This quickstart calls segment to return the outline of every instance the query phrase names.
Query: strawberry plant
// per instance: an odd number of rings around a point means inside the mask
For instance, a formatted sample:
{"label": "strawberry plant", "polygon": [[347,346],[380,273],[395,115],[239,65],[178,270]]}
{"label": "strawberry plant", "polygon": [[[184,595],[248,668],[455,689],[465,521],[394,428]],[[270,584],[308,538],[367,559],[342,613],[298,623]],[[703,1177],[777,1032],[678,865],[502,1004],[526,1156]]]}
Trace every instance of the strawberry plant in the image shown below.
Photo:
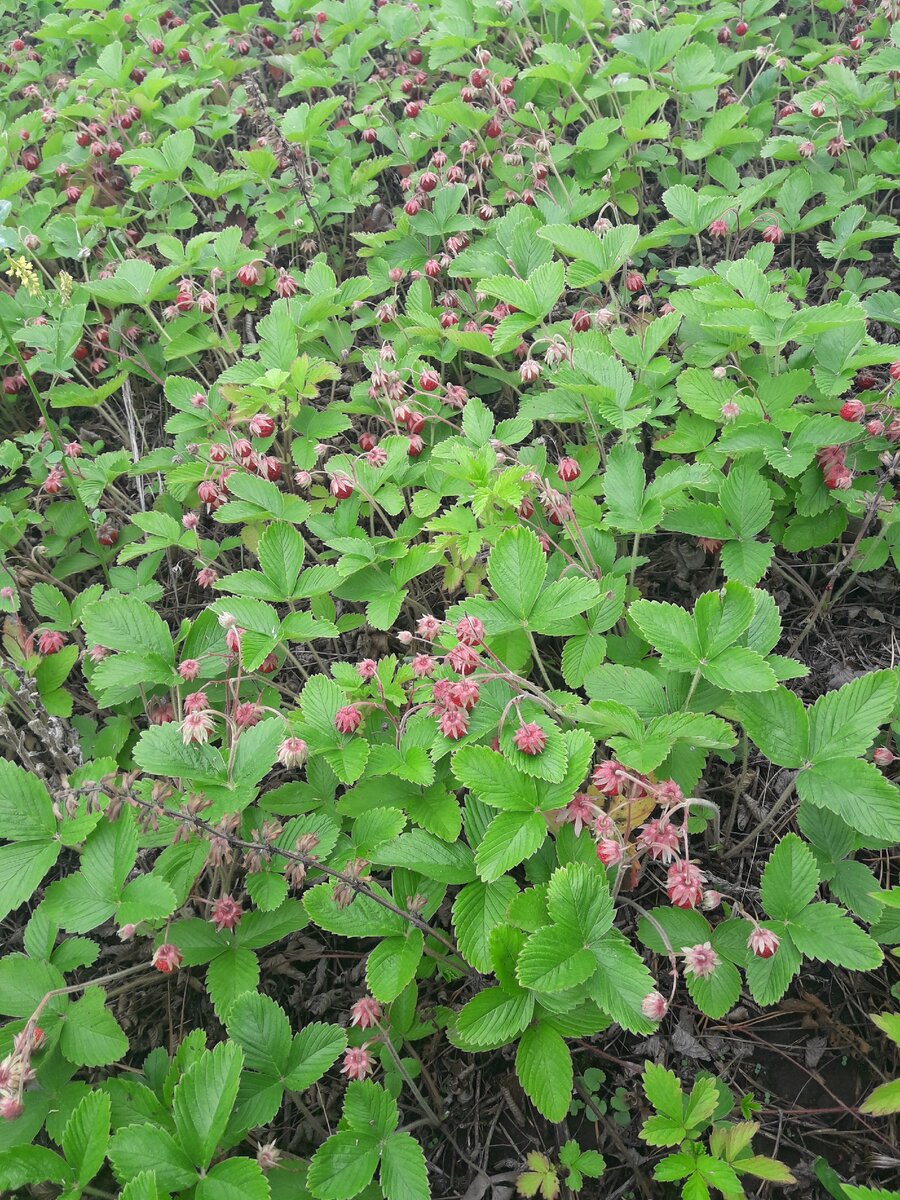
{"label": "strawberry plant", "polygon": [[[651,7],[569,0],[277,0],[259,6],[36,0],[0,17],[0,479],[0,1188],[13,1194],[199,1200],[421,1200],[494,1194],[743,1196],[756,1180],[884,1196],[896,1073],[884,1057],[895,1035],[900,687],[892,640],[900,549],[900,350],[896,2],[682,0]],[[746,1090],[738,1121],[726,1082]]]}

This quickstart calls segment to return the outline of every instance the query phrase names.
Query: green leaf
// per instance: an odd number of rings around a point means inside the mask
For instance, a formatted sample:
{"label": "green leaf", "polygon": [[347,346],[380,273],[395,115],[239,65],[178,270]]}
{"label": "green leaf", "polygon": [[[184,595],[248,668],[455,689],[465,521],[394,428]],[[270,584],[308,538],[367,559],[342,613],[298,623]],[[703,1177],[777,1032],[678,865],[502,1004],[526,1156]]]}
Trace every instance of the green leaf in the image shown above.
{"label": "green leaf", "polygon": [[13,843],[0,847],[0,920],[6,919],[7,915],[34,895],[48,871],[55,865],[62,847],[58,843],[36,842]]}
{"label": "green leaf", "polygon": [[743,540],[751,539],[767,527],[772,517],[773,507],[769,489],[764,476],[746,457],[733,464],[719,491],[719,501],[722,511],[736,538]]}
{"label": "green leaf", "polygon": [[228,1013],[227,1022],[229,1037],[243,1048],[245,1067],[277,1077],[285,1071],[291,1048],[291,1029],[286,1013],[274,1000],[257,992],[250,991],[235,999]]}
{"label": "green leaf", "polygon": [[683,1117],[684,1105],[684,1096],[677,1076],[673,1071],[647,1060],[645,1064],[642,1079],[643,1089],[648,1100],[658,1113],[680,1123]]}
{"label": "green leaf", "polygon": [[418,1142],[408,1132],[393,1132],[383,1143],[381,1153],[380,1183],[386,1200],[429,1200],[430,1192],[424,1154]]}
{"label": "green leaf", "polygon": [[226,1127],[237,1096],[243,1062],[243,1051],[233,1042],[222,1042],[211,1051],[207,1051],[187,1069],[175,1088],[173,1100],[173,1113],[178,1137],[185,1151],[196,1165],[205,1172],[209,1167]]}
{"label": "green leaf", "polygon": [[145,1173],[148,1163],[152,1163],[154,1175],[159,1187],[167,1191],[175,1191],[194,1186],[198,1180],[192,1161],[166,1130],[152,1123],[141,1123],[126,1126],[118,1130],[110,1142],[109,1157],[118,1180],[126,1182]]}
{"label": "green leaf", "polygon": [[544,1022],[540,1022],[527,1029],[520,1040],[516,1056],[516,1073],[525,1092],[545,1118],[553,1123],[561,1122],[567,1114],[572,1094],[574,1072],[571,1055],[563,1037]]}
{"label": "green leaf", "polygon": [[837,814],[848,825],[863,836],[893,842],[900,838],[900,790],[886,779],[874,765],[856,758],[840,758],[820,759],[810,768],[799,773],[797,777],[797,790],[800,798],[815,806],[825,808]]}
{"label": "green leaf", "polygon": [[92,986],[86,990],[81,998],[69,1006],[63,1024],[60,1045],[63,1053],[68,1060],[78,1066],[103,1066],[117,1061],[124,1056],[128,1049],[128,1040],[112,1013],[105,1006],[106,995],[102,987]]}
{"label": "green leaf", "polygon": [[46,788],[39,778],[6,759],[0,759],[0,828],[3,838],[10,841],[35,841],[53,838],[57,831],[57,823],[53,814],[52,801]]}
{"label": "green leaf", "polygon": [[494,817],[484,834],[476,850],[475,863],[478,874],[484,882],[493,882],[536,852],[544,843],[547,833],[546,819],[538,813],[503,812]]}
{"label": "green leaf", "polygon": [[317,1200],[350,1200],[365,1188],[372,1180],[379,1162],[379,1139],[372,1133],[347,1130],[334,1134],[321,1145],[310,1162],[306,1181],[308,1189]]}
{"label": "green leaf", "polygon": [[593,952],[584,946],[578,936],[577,931],[553,924],[538,930],[528,938],[518,959],[517,972],[519,983],[524,987],[538,991],[550,993],[567,990],[584,982],[593,975],[597,965]]}
{"label": "green leaf", "polygon": [[161,1200],[162,1195],[156,1184],[156,1175],[154,1171],[147,1170],[141,1172],[130,1180],[122,1190],[119,1200]]}
{"label": "green leaf", "polygon": [[142,653],[159,655],[166,662],[174,662],[174,649],[171,634],[163,619],[146,604],[132,596],[113,596],[109,595],[87,607],[82,618],[87,643],[100,645],[110,650],[132,652],[138,647]]}
{"label": "green leaf", "polygon": [[729,961],[722,959],[711,974],[703,977],[692,975],[687,978],[688,990],[692,998],[703,1013],[714,1020],[720,1019],[736,1004],[740,996],[741,986],[741,977],[735,966]]}
{"label": "green leaf", "polygon": [[783,837],[771,855],[763,873],[761,883],[761,897],[763,906],[769,917],[786,921],[792,919],[811,902],[819,886],[820,878],[814,857],[808,846],[794,833]]}
{"label": "green leaf", "polygon": [[809,725],[803,704],[799,697],[784,687],[778,687],[772,691],[761,694],[739,696],[736,701],[738,718],[749,736],[767,758],[780,767],[800,768],[807,759],[809,752]]}
{"label": "green leaf", "polygon": [[739,582],[730,582],[718,592],[710,592],[702,594],[695,603],[694,616],[702,657],[714,658],[735,643],[740,636],[749,628],[754,614],[754,603],[751,591]]}
{"label": "green leaf", "polygon": [[34,1190],[27,1185],[48,1182],[63,1184],[71,1182],[72,1172],[61,1156],[44,1147],[32,1145],[22,1145],[0,1151],[0,1185],[4,1195],[15,1196],[34,1195]]}
{"label": "green leaf", "polygon": [[99,1171],[106,1157],[110,1133],[110,1098],[105,1092],[93,1091],[89,1092],[71,1114],[66,1124],[60,1143],[67,1161],[75,1173],[76,1182],[81,1186],[87,1185]]}
{"label": "green leaf", "polygon": [[253,1159],[241,1157],[233,1157],[217,1163],[198,1184],[196,1191],[196,1200],[270,1200],[271,1194],[269,1183],[259,1164]]}
{"label": "green leaf", "polygon": [[719,687],[732,692],[761,692],[775,688],[777,684],[774,672],[761,655],[745,647],[733,646],[719,654],[708,663],[700,667],[703,677]]}
{"label": "green leaf", "polygon": [[518,526],[503,533],[492,550],[488,563],[488,577],[495,593],[513,615],[524,621],[529,616],[541,590],[547,570],[546,558],[536,535],[524,526]]}
{"label": "green leaf", "polygon": [[752,954],[748,956],[745,968],[746,979],[751,995],[758,1004],[768,1006],[775,1003],[782,998],[800,968],[802,957],[789,937],[784,934],[784,926],[776,929],[781,939],[780,945],[774,955],[766,959],[760,958]]}
{"label": "green leaf", "polygon": [[184,778],[193,782],[212,781],[224,783],[226,771],[225,762],[220,751],[210,744],[184,743],[178,726],[174,721],[167,724],[150,726],[142,733],[134,750],[135,763],[144,771],[150,774],[174,778]]}
{"label": "green leaf", "polygon": [[510,1042],[529,1025],[534,1008],[534,999],[530,991],[512,995],[498,986],[480,992],[468,1002],[458,1014],[456,1024],[458,1032],[467,1043],[476,1048],[493,1048]]}
{"label": "green leaf", "polygon": [[383,939],[369,955],[366,966],[366,980],[370,991],[375,998],[385,1003],[394,1001],[414,977],[423,953],[424,942],[422,930],[412,927],[405,935]]}
{"label": "green leaf", "polygon": [[[259,963],[256,955],[248,947],[231,945],[211,961],[206,974],[206,987],[220,1020],[226,1020],[232,1005],[243,993],[254,990],[258,985],[260,976]],[[242,921],[248,921],[246,915]]]}
{"label": "green leaf", "polygon": [[859,1106],[861,1112],[877,1116],[886,1116],[900,1112],[900,1079],[895,1079],[876,1087],[873,1091]]}
{"label": "green leaf", "polygon": [[641,636],[661,654],[664,660],[676,670],[691,671],[696,669],[701,656],[696,627],[689,613],[676,605],[665,602],[638,600],[631,605],[628,614],[629,620]]}
{"label": "green leaf", "polygon": [[869,748],[881,726],[889,720],[896,699],[898,678],[896,671],[886,670],[863,675],[837,690],[822,695],[809,710],[810,736],[809,757],[815,762],[822,759],[861,755]]}
{"label": "green leaf", "polygon": [[266,526],[259,540],[258,553],[261,567],[266,577],[274,586],[281,600],[290,598],[295,594],[298,578],[304,562],[304,544],[301,535],[293,526],[284,522],[276,521]]}
{"label": "green leaf", "polygon": [[295,1035],[292,1043],[288,1069],[284,1081],[286,1087],[293,1091],[302,1091],[311,1086],[329,1069],[346,1047],[347,1040],[345,1031],[336,1025],[315,1022],[308,1025]]}
{"label": "green leaf", "polygon": [[604,1012],[626,1029],[635,1033],[649,1033],[656,1025],[641,1014],[641,1002],[655,987],[654,980],[643,961],[625,937],[618,930],[610,930],[592,949],[597,960],[598,970],[591,980],[588,990],[592,998]]}
{"label": "green leaf", "polygon": [[614,910],[606,877],[594,864],[573,863],[554,872],[547,891],[547,904],[550,917],[557,927],[573,932],[586,947],[594,947],[612,926]]}
{"label": "green leaf", "polygon": [[503,877],[493,882],[476,881],[466,885],[457,893],[453,904],[452,917],[456,942],[461,954],[470,965],[483,974],[490,973],[489,937],[492,930],[504,922],[508,906],[518,891],[516,884],[511,878]]}
{"label": "green leaf", "polygon": [[791,939],[802,954],[817,961],[833,964],[855,970],[871,970],[879,966],[883,960],[883,952],[874,939],[857,926],[845,911],[836,905],[825,903],[813,903],[791,919],[789,930]]}

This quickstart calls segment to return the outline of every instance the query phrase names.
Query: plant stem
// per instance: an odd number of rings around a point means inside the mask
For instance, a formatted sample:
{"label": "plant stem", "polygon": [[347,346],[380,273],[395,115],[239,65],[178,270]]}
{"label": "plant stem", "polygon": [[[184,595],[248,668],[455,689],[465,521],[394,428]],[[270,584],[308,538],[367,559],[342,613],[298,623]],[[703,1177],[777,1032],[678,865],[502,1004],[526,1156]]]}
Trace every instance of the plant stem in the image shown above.
{"label": "plant stem", "polygon": [[61,465],[71,492],[82,512],[93,548],[107,585],[112,586],[107,566],[102,555],[102,551],[89,513],[77,487],[74,476],[64,451],[58,428],[50,414],[34,382],[26,363],[12,337],[4,320],[0,316],[0,329],[24,376],[49,434],[55,451],[60,455]]}
{"label": "plant stem", "polygon": [[761,832],[771,824],[793,794],[795,787],[797,774],[796,772],[777,798],[772,806],[762,819],[756,825],[749,834],[722,856],[726,860],[734,857],[755,840]]}

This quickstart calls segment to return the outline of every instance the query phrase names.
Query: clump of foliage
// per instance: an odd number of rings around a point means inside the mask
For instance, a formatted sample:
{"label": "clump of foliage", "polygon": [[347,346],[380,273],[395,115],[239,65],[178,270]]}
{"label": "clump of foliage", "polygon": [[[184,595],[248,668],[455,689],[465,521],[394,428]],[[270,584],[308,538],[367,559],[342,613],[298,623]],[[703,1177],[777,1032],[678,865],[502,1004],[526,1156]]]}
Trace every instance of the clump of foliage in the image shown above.
{"label": "clump of foliage", "polygon": [[[125,1200],[426,1199],[489,1186],[489,1163],[453,1132],[454,1087],[473,1069],[494,1092],[500,1071],[539,1128],[579,1119],[578,1137],[537,1138],[512,1175],[522,1195],[572,1194],[634,1167],[606,1104],[637,1113],[667,1195],[741,1197],[750,1178],[790,1184],[792,1171],[760,1150],[766,1120],[727,1122],[731,1093],[709,1075],[686,1081],[650,1061],[641,1093],[609,1063],[667,1057],[678,1014],[715,1022],[772,1010],[804,980],[864,972],[886,1010],[900,925],[888,870],[900,839],[898,670],[882,633],[859,655],[840,614],[857,589],[890,598],[900,564],[897,239],[897,3],[680,1],[640,9],[603,0],[276,0],[259,6],[43,0],[3,16],[0,212],[2,412],[0,758],[0,1187],[18,1195],[119,1195]],[[849,673],[829,679],[818,649],[823,631],[848,645]],[[606,1102],[580,1083],[605,1044]],[[874,1119],[896,1108],[889,1083],[862,1106]]]}

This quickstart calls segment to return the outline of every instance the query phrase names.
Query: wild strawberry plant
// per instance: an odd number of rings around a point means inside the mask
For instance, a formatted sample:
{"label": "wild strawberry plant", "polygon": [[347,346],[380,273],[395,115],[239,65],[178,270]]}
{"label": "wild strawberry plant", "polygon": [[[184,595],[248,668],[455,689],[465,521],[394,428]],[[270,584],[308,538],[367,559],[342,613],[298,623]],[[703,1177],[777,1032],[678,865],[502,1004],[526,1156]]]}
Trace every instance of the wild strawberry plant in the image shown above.
{"label": "wild strawberry plant", "polygon": [[[689,1026],[714,1031],[724,1070],[733,1031],[809,994],[866,988],[867,1010],[887,1008],[900,923],[890,871],[900,837],[898,673],[887,636],[900,556],[896,178],[897,5],[677,2],[643,9],[604,2],[283,0],[237,7],[44,0],[3,18],[0,209],[3,408],[0,727],[0,1014],[0,1186],[18,1195],[425,1200],[515,1184],[523,1196],[589,1192],[599,1175],[619,1193],[744,1196],[749,1177],[785,1184],[812,1173],[750,1147],[773,1120],[728,1122],[731,1094],[691,1066]],[[613,1090],[643,1112],[640,1140],[673,1151],[645,1177],[637,1124],[623,1134],[578,1082],[601,1056]],[[482,1096],[503,1096],[519,1131],[499,1156]],[[874,1075],[840,1113],[893,1111]],[[830,1187],[868,1194],[862,1149]],[[857,1145],[879,1131],[860,1120]]]}

